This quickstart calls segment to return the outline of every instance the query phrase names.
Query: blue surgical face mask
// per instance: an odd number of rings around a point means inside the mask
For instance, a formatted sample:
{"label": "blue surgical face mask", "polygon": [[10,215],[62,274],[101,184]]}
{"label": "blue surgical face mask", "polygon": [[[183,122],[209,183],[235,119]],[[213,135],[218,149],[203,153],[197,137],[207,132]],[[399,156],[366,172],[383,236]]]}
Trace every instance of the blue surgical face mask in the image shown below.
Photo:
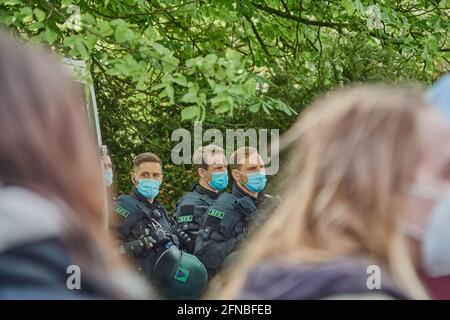
{"label": "blue surgical face mask", "polygon": [[254,192],[261,192],[265,187],[267,179],[264,170],[256,172],[246,174],[248,179],[247,183],[244,183],[244,185],[249,191]]}
{"label": "blue surgical face mask", "polygon": [[158,195],[161,182],[155,179],[138,179],[137,182],[137,189],[141,195],[142,194],[145,198],[149,199],[153,199]]}
{"label": "blue surgical face mask", "polygon": [[113,181],[113,172],[112,168],[109,168],[105,170],[105,182],[108,187],[112,185]]}
{"label": "blue surgical face mask", "polygon": [[215,172],[211,173],[211,179],[208,183],[213,189],[218,190],[222,190],[226,188],[228,184],[228,174],[226,170],[222,172]]}

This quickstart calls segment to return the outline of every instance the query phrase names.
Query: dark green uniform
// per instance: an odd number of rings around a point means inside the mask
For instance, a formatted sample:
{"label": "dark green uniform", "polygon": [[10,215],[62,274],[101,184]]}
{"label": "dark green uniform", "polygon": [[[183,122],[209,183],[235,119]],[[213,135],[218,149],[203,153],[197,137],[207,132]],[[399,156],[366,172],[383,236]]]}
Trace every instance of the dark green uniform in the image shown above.
{"label": "dark green uniform", "polygon": [[[172,245],[179,245],[178,239],[173,233],[172,226],[164,208],[155,198],[152,204],[134,188],[129,195],[121,195],[115,201],[113,207],[113,212],[119,215],[113,219],[112,228],[118,238],[123,252],[134,258],[137,268],[140,272],[144,272],[147,277],[150,279],[153,271],[153,266],[160,252],[164,251]],[[156,243],[148,242],[145,236],[151,236],[158,241]]]}
{"label": "dark green uniform", "polygon": [[174,230],[164,208],[156,199],[151,203],[134,188],[130,195],[122,195],[114,202],[113,209],[117,219],[112,219],[111,227],[115,233],[120,243],[120,252],[128,255],[135,261],[137,270],[144,274],[161,292],[164,296],[170,299],[195,299],[200,298],[206,288],[208,278],[206,269],[203,265],[195,256],[180,250],[183,244],[191,240],[183,231]]}
{"label": "dark green uniform", "polygon": [[247,235],[251,222],[262,221],[258,216],[262,206],[269,206],[273,208],[274,202],[272,197],[259,192],[258,200],[250,196],[235,184],[234,184],[231,192],[223,193],[208,209],[198,235],[195,248],[195,254],[203,263],[207,269],[210,277],[214,275],[221,270],[224,260],[232,253],[237,250],[238,245]]}
{"label": "dark green uniform", "polygon": [[211,191],[203,187],[198,183],[194,185],[191,191],[182,197],[178,202],[175,211],[174,216],[177,224],[177,228],[179,228],[188,234],[191,240],[191,241],[186,244],[185,251],[192,253],[194,252],[196,238],[202,222],[209,206],[219,197],[220,193]]}

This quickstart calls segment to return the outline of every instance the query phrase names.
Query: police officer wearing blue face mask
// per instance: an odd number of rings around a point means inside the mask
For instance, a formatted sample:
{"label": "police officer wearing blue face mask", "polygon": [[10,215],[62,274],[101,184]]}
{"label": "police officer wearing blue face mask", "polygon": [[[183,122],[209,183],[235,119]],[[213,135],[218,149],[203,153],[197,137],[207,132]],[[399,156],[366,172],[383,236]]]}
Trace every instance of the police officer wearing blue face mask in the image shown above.
{"label": "police officer wearing blue face mask", "polygon": [[193,253],[198,232],[201,224],[208,208],[219,196],[223,190],[227,187],[228,183],[227,161],[223,149],[214,145],[207,145],[200,148],[194,152],[193,160],[198,180],[196,184],[192,187],[191,191],[184,195],[178,202],[175,211],[174,216],[177,223],[177,227],[187,233],[191,240],[185,247],[188,252]]}
{"label": "police officer wearing blue face mask", "polygon": [[238,149],[231,155],[230,166],[233,182],[232,191],[223,193],[208,209],[199,232],[196,243],[195,254],[205,265],[211,278],[221,270],[224,265],[231,264],[239,245],[247,236],[249,227],[254,225],[262,205],[276,202],[274,198],[263,193],[267,181],[264,168],[265,164],[255,148],[243,147]]}
{"label": "police officer wearing blue face mask", "polygon": [[184,232],[175,228],[168,216],[166,210],[157,199],[163,178],[162,163],[159,157],[152,153],[142,153],[135,158],[132,179],[134,186],[130,194],[120,195],[114,202],[113,211],[115,215],[111,221],[110,227],[118,239],[120,253],[128,255],[136,264],[137,269],[162,291],[166,297],[171,298],[195,299],[201,295],[206,286],[207,279],[206,270],[200,261],[194,256],[182,251],[184,245],[190,241],[189,236]]}

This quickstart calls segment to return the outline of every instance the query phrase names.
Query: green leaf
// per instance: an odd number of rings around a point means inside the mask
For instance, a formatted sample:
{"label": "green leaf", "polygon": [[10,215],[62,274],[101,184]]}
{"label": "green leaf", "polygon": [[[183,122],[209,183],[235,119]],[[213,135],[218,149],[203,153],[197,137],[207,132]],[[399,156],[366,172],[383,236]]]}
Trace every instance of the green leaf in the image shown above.
{"label": "green leaf", "polygon": [[358,10],[360,14],[364,14],[365,12],[364,6],[363,5],[360,0],[356,0],[354,4],[354,7]]}
{"label": "green leaf", "polygon": [[50,44],[50,45],[54,43],[58,37],[58,34],[54,32],[47,28],[45,28],[47,29],[40,34],[42,34],[42,38],[48,43]]}
{"label": "green leaf", "polygon": [[181,86],[187,87],[187,80],[185,76],[181,74],[177,73],[178,74],[174,74],[172,81],[173,82]]}
{"label": "green leaf", "polygon": [[226,69],[222,68],[219,68],[216,73],[216,79],[220,81],[224,80],[226,77]]}
{"label": "green leaf", "polygon": [[64,46],[69,47],[74,45],[75,41],[76,41],[80,38],[79,37],[78,35],[73,35],[75,36],[71,36],[64,38],[63,42]]}
{"label": "green leaf", "polygon": [[122,21],[121,23],[120,21],[114,32],[114,34],[115,38],[118,43],[125,43],[125,42],[133,40],[135,37],[135,32],[128,27],[128,24]]}
{"label": "green leaf", "polygon": [[197,106],[191,106],[183,109],[181,113],[182,121],[187,120],[194,119],[192,118],[198,117],[198,116],[200,113],[200,108]]}
{"label": "green leaf", "polygon": [[192,87],[190,87],[188,91],[181,99],[181,101],[188,103],[197,103],[198,101],[198,87],[194,86]]}
{"label": "green leaf", "polygon": [[26,24],[31,22],[32,20],[33,22],[33,12],[31,8],[29,7],[25,7],[20,10],[18,15],[23,23]]}
{"label": "green leaf", "polygon": [[261,105],[261,103],[256,103],[254,104],[249,107],[249,111],[253,113],[257,113],[260,109]]}
{"label": "green leaf", "polygon": [[232,105],[227,102],[224,102],[220,104],[219,105],[216,109],[215,107],[215,112],[218,114],[224,113],[230,111]]}
{"label": "green leaf", "polygon": [[178,59],[172,56],[168,55],[167,56],[163,56],[161,60],[162,60],[163,71],[167,74],[173,72],[177,68],[179,61]]}
{"label": "green leaf", "polygon": [[248,79],[243,85],[243,89],[245,93],[247,96],[251,96],[255,95],[256,89],[256,80],[254,79]]}
{"label": "green leaf", "polygon": [[45,25],[41,22],[35,22],[31,24],[30,24],[29,28],[31,29],[29,30],[37,30],[45,28]]}
{"label": "green leaf", "polygon": [[88,34],[86,38],[87,38],[86,45],[89,51],[91,51],[95,46],[98,40],[99,39],[97,35],[93,34]]}
{"label": "green leaf", "polygon": [[244,90],[243,86],[239,85],[233,85],[230,89],[230,91],[229,89],[230,94],[237,96],[244,95]]}
{"label": "green leaf", "polygon": [[33,10],[35,16],[38,22],[42,22],[46,17],[46,16],[45,12],[44,12],[38,8],[37,8]]}
{"label": "green leaf", "polygon": [[85,60],[89,58],[89,54],[87,49],[84,43],[80,38],[79,40],[75,41],[74,44],[75,48],[78,52],[80,54],[81,58]]}
{"label": "green leaf", "polygon": [[216,54],[211,53],[206,56],[205,56],[203,60],[205,64],[211,65],[215,64],[218,58]]}
{"label": "green leaf", "polygon": [[352,0],[342,0],[343,5],[347,13],[347,14],[352,15],[354,11],[354,5]]}
{"label": "green leaf", "polygon": [[105,37],[107,37],[113,34],[115,32],[108,21],[99,21],[97,24],[97,30],[100,36]]}
{"label": "green leaf", "polygon": [[96,23],[96,19],[91,14],[87,13],[83,14],[81,16],[82,21],[87,23],[91,25],[95,25]]}
{"label": "green leaf", "polygon": [[153,49],[157,52],[162,56],[171,56],[172,54],[172,52],[170,50],[158,43],[153,43],[152,45]]}
{"label": "green leaf", "polygon": [[216,94],[219,94],[226,91],[228,88],[224,83],[220,83],[216,85],[214,91],[212,91]]}
{"label": "green leaf", "polygon": [[201,65],[203,61],[203,59],[202,57],[199,57],[195,58],[187,59],[185,63],[186,67],[191,68],[196,67]]}
{"label": "green leaf", "polygon": [[241,58],[241,54],[236,51],[232,49],[228,48],[225,52],[225,56],[228,60],[236,62],[239,62]]}
{"label": "green leaf", "polygon": [[159,33],[158,32],[153,26],[150,26],[145,30],[144,35],[148,40],[152,42],[157,41],[159,37]]}
{"label": "green leaf", "polygon": [[174,102],[174,89],[172,85],[168,83],[165,86],[164,90],[161,92],[159,96],[162,97],[168,97],[171,104],[175,103]]}
{"label": "green leaf", "polygon": [[270,115],[270,111],[269,110],[270,106],[264,102],[261,104],[261,106],[263,110],[266,114]]}
{"label": "green leaf", "polygon": [[214,106],[216,106],[224,102],[226,102],[230,105],[234,104],[233,103],[233,100],[231,96],[224,94],[220,94],[210,99],[210,103]]}
{"label": "green leaf", "polygon": [[20,4],[22,2],[19,0],[4,0],[2,3],[3,5],[8,6],[12,6]]}
{"label": "green leaf", "polygon": [[19,10],[19,14],[23,16],[33,15],[33,12],[31,8],[29,7],[24,7]]}

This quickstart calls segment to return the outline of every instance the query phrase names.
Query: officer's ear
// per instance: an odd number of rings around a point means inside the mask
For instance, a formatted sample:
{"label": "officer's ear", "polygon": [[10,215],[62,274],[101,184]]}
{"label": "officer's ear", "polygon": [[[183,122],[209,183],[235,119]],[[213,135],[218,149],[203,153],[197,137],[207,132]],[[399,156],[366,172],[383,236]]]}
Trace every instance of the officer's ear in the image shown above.
{"label": "officer's ear", "polygon": [[238,170],[237,169],[233,169],[232,171],[231,169],[231,174],[234,180],[238,181],[242,180],[240,178],[240,174]]}
{"label": "officer's ear", "polygon": [[198,169],[197,173],[200,178],[203,179],[207,180],[207,171],[203,168],[198,168]]}
{"label": "officer's ear", "polygon": [[136,181],[134,172],[131,172],[131,180],[134,186],[138,185],[137,184],[137,181]]}

